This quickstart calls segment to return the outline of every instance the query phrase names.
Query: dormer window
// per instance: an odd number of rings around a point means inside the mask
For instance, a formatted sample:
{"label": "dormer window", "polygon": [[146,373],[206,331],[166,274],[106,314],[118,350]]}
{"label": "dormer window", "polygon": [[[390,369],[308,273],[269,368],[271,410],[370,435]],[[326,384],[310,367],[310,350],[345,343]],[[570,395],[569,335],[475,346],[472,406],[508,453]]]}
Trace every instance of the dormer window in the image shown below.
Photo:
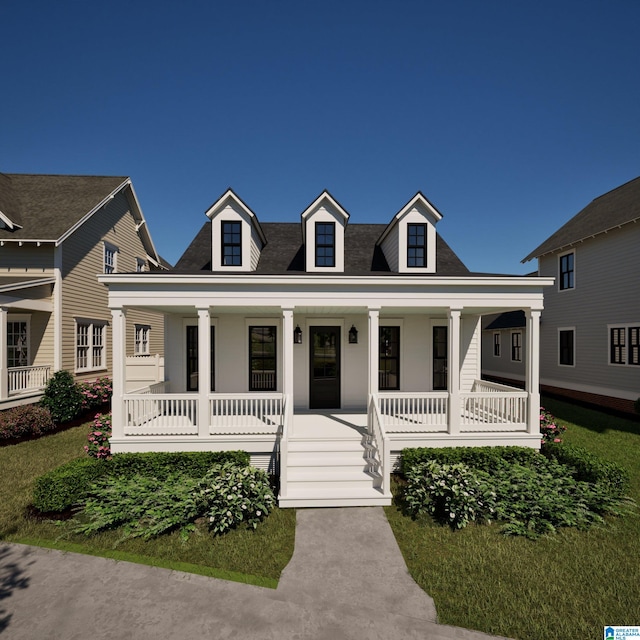
{"label": "dormer window", "polygon": [[426,229],[426,224],[407,224],[407,267],[420,267],[422,268],[426,266],[426,256],[427,252],[426,241],[427,234]]}
{"label": "dormer window", "polygon": [[315,238],[316,242],[315,253],[315,267],[335,267],[335,222],[316,222],[315,229]]}
{"label": "dormer window", "polygon": [[223,266],[242,266],[242,235],[240,222],[228,222],[222,222],[222,262]]}

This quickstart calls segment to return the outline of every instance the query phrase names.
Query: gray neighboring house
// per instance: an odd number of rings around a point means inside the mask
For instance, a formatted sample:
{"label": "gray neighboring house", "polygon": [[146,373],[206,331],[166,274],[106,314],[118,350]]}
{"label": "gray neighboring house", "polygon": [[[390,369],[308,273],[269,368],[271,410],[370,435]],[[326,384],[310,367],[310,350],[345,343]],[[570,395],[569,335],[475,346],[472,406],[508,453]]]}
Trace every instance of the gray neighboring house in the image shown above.
{"label": "gray neighboring house", "polygon": [[[524,258],[523,263],[537,258],[539,276],[556,276],[556,285],[546,290],[540,329],[540,378],[541,390],[617,411],[634,414],[634,402],[640,396],[640,176],[596,198],[533,251]],[[524,340],[524,328],[517,326],[517,316],[501,317],[493,328],[488,321],[483,332],[483,376],[521,381],[521,373],[504,350],[501,358],[491,357],[493,342],[498,331],[504,334],[522,331]]]}
{"label": "gray neighboring house", "polygon": [[[13,174],[0,174],[0,409],[37,401],[53,371],[68,369],[79,380],[91,380],[112,373],[111,312],[107,306],[107,288],[96,280],[100,273],[151,271],[167,269],[154,246],[130,179],[125,177]],[[131,338],[125,353],[134,359],[134,377],[142,372],[142,385],[148,375],[156,379],[163,346],[163,320],[160,314],[132,312],[128,318]]]}

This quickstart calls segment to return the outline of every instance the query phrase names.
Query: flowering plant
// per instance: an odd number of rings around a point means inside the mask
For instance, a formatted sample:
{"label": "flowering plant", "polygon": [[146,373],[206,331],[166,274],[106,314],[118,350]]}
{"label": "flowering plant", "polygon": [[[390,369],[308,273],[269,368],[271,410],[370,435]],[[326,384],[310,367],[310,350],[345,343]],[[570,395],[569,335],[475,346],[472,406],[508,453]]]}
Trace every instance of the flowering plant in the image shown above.
{"label": "flowering plant", "polygon": [[542,437],[542,444],[557,443],[562,442],[561,435],[566,430],[566,426],[559,424],[554,416],[543,407],[540,407],[540,429]]}
{"label": "flowering plant", "polygon": [[89,456],[101,459],[106,459],[111,457],[111,453],[110,449],[109,440],[112,434],[111,412],[106,414],[97,414],[94,419],[92,429],[88,435],[88,445],[84,445],[84,450]]}
{"label": "flowering plant", "polygon": [[79,383],[78,386],[82,395],[82,410],[88,410],[99,407],[106,403],[110,402],[112,394],[112,383],[110,378],[105,376],[93,381]]}

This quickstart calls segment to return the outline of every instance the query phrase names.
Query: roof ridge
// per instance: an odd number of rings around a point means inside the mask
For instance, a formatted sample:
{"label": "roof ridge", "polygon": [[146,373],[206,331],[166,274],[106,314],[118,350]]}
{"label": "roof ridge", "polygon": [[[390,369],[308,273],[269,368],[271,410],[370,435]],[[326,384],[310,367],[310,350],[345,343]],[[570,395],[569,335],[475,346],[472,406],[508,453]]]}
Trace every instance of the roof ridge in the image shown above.
{"label": "roof ridge", "polygon": [[635,178],[631,179],[624,183],[618,186],[613,188],[606,192],[592,199],[592,203],[596,201],[634,182],[640,180],[640,175]]}

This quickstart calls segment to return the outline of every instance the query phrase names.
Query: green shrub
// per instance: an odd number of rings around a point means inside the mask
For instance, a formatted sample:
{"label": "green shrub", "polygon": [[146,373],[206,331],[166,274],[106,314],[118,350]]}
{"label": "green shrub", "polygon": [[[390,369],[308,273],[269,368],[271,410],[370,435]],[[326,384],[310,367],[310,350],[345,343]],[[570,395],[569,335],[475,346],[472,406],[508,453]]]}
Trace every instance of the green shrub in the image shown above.
{"label": "green shrub", "polygon": [[435,461],[428,461],[416,464],[407,472],[407,483],[404,489],[404,499],[406,510],[414,517],[424,514],[430,514],[437,520],[454,528],[462,528],[472,521],[489,521],[494,517],[496,494],[491,485],[490,476],[485,472],[471,469],[463,463],[441,464]]}
{"label": "green shrub", "polygon": [[276,502],[265,472],[251,467],[228,462],[212,466],[203,478],[197,479],[182,473],[171,473],[165,480],[138,474],[128,477],[112,477],[104,479],[94,486],[82,506],[81,522],[75,530],[88,535],[101,530],[123,527],[123,539],[137,537],[147,539],[179,528],[184,540],[195,528],[195,519],[207,518],[209,530],[220,535],[242,524],[255,529],[258,523],[267,516]]}
{"label": "green shrub", "polygon": [[41,406],[48,408],[55,423],[61,423],[70,421],[79,415],[82,409],[83,397],[79,388],[76,384],[71,373],[64,370],[55,372],[49,380],[45,389],[44,394],[40,402]]}
{"label": "green shrub", "polygon": [[51,417],[49,410],[38,405],[30,404],[11,408],[0,412],[0,441],[22,438],[28,438],[43,435],[55,429],[55,425]]}
{"label": "green shrub", "polygon": [[128,478],[138,475],[153,477],[165,481],[173,474],[177,473],[194,478],[203,478],[213,465],[225,462],[233,462],[239,465],[248,466],[250,461],[249,453],[241,451],[227,452],[169,452],[123,453],[114,455],[111,459],[84,458],[72,461],[55,469],[36,479],[34,493],[33,504],[39,511],[46,512],[63,511],[72,507],[86,497],[92,484],[102,477],[123,477]]}
{"label": "green shrub", "polygon": [[574,479],[590,483],[598,486],[600,490],[614,498],[623,498],[629,490],[630,476],[628,471],[617,463],[604,460],[583,448],[565,444],[548,444],[543,447],[542,452],[545,456],[552,458],[572,469]]}

